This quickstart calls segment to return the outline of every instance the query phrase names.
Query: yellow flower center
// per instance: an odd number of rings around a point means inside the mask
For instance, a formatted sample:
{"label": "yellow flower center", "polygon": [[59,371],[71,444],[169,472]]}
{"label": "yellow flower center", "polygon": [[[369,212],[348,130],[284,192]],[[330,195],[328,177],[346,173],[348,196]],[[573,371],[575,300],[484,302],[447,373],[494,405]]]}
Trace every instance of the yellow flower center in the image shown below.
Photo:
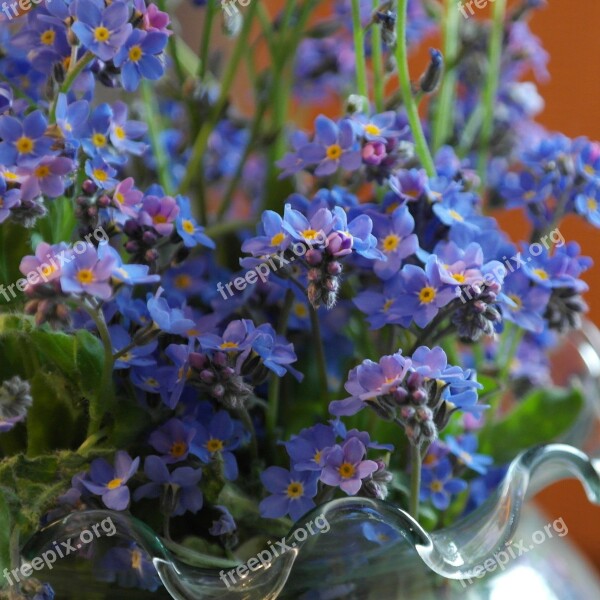
{"label": "yellow flower center", "polygon": [[521,310],[523,304],[521,298],[515,294],[508,294],[508,297],[514,302],[516,306],[516,311]]}
{"label": "yellow flower center", "polygon": [[107,142],[107,140],[106,136],[100,133],[94,133],[92,137],[92,142],[97,148],[101,148],[106,146]]}
{"label": "yellow flower center", "polygon": [[307,309],[305,305],[301,303],[296,303],[293,308],[294,314],[300,318],[302,318],[306,317],[308,313]]}
{"label": "yellow flower center", "polygon": [[124,130],[121,126],[115,126],[114,128],[114,132],[116,137],[121,140],[126,138],[126,134]]}
{"label": "yellow flower center", "polygon": [[133,354],[131,352],[127,352],[125,353],[119,357],[119,360],[124,362],[128,362],[133,358]]}
{"label": "yellow flower center", "polygon": [[46,165],[39,165],[35,170],[35,176],[41,179],[49,176],[50,174],[50,170],[48,166]]}
{"label": "yellow flower center", "polygon": [[399,245],[401,240],[399,236],[395,234],[390,234],[385,237],[382,243],[384,253],[391,252],[397,249]]}
{"label": "yellow flower center", "polygon": [[430,487],[431,491],[436,492],[441,492],[443,489],[443,484],[442,482],[438,480],[434,480],[430,485]]}
{"label": "yellow flower center", "polygon": [[125,201],[124,195],[120,192],[115,192],[114,196],[114,200],[116,200],[119,204],[123,204]]}
{"label": "yellow flower center", "polygon": [[598,208],[598,202],[593,198],[588,198],[587,200],[587,204],[588,210],[592,211],[593,212],[597,210]]}
{"label": "yellow flower center", "polygon": [[51,45],[54,43],[56,34],[54,30],[53,29],[49,29],[45,31],[40,35],[40,41],[45,45]]}
{"label": "yellow flower center", "polygon": [[595,169],[590,165],[585,165],[584,168],[585,173],[589,175],[595,175]]}
{"label": "yellow flower center", "polygon": [[308,240],[312,240],[316,238],[318,234],[317,230],[312,229],[308,229],[301,232],[304,238]]}
{"label": "yellow flower center", "polygon": [[320,463],[322,455],[322,451],[317,451],[313,457],[313,459],[316,463]]}
{"label": "yellow flower center", "polygon": [[304,490],[302,484],[298,482],[293,482],[288,485],[287,492],[288,497],[293,498],[298,498],[302,496]]}
{"label": "yellow flower center", "polygon": [[283,232],[278,233],[272,237],[270,242],[272,246],[276,246],[283,242],[284,241],[286,236]]}
{"label": "yellow flower center", "polygon": [[393,299],[387,299],[383,306],[383,312],[388,312],[391,307],[394,301]]}
{"label": "yellow flower center", "polygon": [[159,214],[153,217],[153,223],[156,224],[163,224],[167,222],[167,217],[163,215]]}
{"label": "yellow flower center", "polygon": [[4,178],[7,180],[14,181],[18,181],[18,176],[16,173],[9,171],[5,171],[3,174]]}
{"label": "yellow flower center", "polygon": [[174,458],[179,458],[185,455],[187,451],[187,445],[183,442],[175,442],[172,446],[170,452],[171,456],[176,457]]}
{"label": "yellow flower center", "polygon": [[182,223],[182,227],[185,232],[189,234],[193,234],[195,231],[195,227],[192,221],[188,220],[183,220]]}
{"label": "yellow flower center", "polygon": [[240,345],[238,343],[230,341],[226,341],[228,342],[223,342],[220,346],[221,349],[231,349],[236,348]]}
{"label": "yellow flower center", "polygon": [[399,207],[399,203],[397,202],[393,202],[385,209],[386,214],[390,214],[394,212],[395,209]]}
{"label": "yellow flower center", "polygon": [[191,284],[191,278],[189,275],[185,274],[180,274],[175,278],[174,283],[176,288],[181,289],[187,289]]}
{"label": "yellow flower center", "polygon": [[463,283],[465,282],[466,278],[463,273],[457,273],[452,275],[453,279],[457,282],[462,284]]}
{"label": "yellow flower center", "polygon": [[47,277],[58,270],[58,266],[49,265],[45,265],[42,269],[42,273],[43,277]]}
{"label": "yellow flower center", "polygon": [[94,282],[95,278],[92,270],[88,269],[82,269],[77,272],[76,278],[82,285],[87,285]]}
{"label": "yellow flower center", "polygon": [[128,53],[129,59],[133,62],[138,62],[142,57],[143,53],[141,47],[137,45],[135,45],[130,48]]}
{"label": "yellow flower center", "polygon": [[333,144],[328,147],[326,151],[326,155],[328,159],[335,160],[339,159],[342,153],[342,149],[340,145],[338,144]]}
{"label": "yellow flower center", "polygon": [[112,480],[106,485],[109,490],[113,490],[120,487],[123,481],[123,480],[119,478],[116,478]]}
{"label": "yellow flower center", "polygon": [[138,570],[141,568],[142,562],[142,555],[140,551],[136,550],[135,550],[131,552],[131,567],[134,569]]}
{"label": "yellow flower center", "polygon": [[219,439],[211,438],[206,443],[205,447],[212,453],[218,452],[222,450],[224,446],[223,441]]}
{"label": "yellow flower center", "polygon": [[145,380],[146,385],[147,385],[153,388],[158,388],[160,384],[159,383],[155,378],[150,377]]}
{"label": "yellow flower center", "polygon": [[456,211],[452,209],[449,212],[449,213],[453,219],[457,221],[462,222],[464,221],[464,218]]}
{"label": "yellow flower center", "polygon": [[540,268],[538,268],[533,271],[539,278],[543,280],[547,280],[549,279],[549,275],[548,274],[544,269]]}
{"label": "yellow flower center", "polygon": [[420,302],[426,304],[431,303],[435,299],[436,295],[436,291],[433,287],[427,286],[422,288],[419,294],[419,298]]}
{"label": "yellow flower center", "polygon": [[22,154],[27,154],[32,152],[34,148],[35,144],[33,140],[27,136],[23,136],[17,140],[15,144],[18,152]]}
{"label": "yellow flower center", "polygon": [[108,178],[108,174],[102,169],[97,168],[93,170],[93,174],[94,178],[101,182],[105,182]]}
{"label": "yellow flower center", "polygon": [[351,463],[345,462],[337,469],[339,473],[342,478],[347,479],[353,476],[355,472],[355,468]]}
{"label": "yellow flower center", "polygon": [[377,126],[371,123],[368,123],[364,128],[365,132],[370,135],[374,135],[377,136],[381,134],[381,129]]}
{"label": "yellow flower center", "polygon": [[103,26],[100,26],[94,29],[94,37],[97,42],[106,42],[109,40],[110,36],[110,32],[107,28]]}

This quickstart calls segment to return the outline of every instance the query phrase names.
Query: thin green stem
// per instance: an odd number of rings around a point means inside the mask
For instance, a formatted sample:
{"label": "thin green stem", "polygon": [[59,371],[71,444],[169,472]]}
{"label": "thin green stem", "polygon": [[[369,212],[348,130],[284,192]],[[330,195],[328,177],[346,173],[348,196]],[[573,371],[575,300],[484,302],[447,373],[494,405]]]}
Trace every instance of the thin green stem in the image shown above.
{"label": "thin green stem", "polygon": [[260,1],[255,0],[250,5],[243,23],[242,29],[237,39],[232,55],[228,61],[227,68],[221,80],[221,89],[219,97],[210,115],[201,128],[192,148],[192,154],[188,163],[186,173],[178,191],[179,194],[185,194],[196,180],[202,177],[203,173],[201,169],[202,159],[211,134],[227,102],[231,86],[236,76],[239,64],[247,47],[247,43],[256,11]]}
{"label": "thin green stem", "polygon": [[445,72],[437,102],[435,108],[436,112],[433,124],[432,144],[434,151],[438,150],[443,144],[448,142],[452,134],[453,128],[454,102],[457,78],[456,69],[447,67],[455,64],[459,48],[459,29],[460,15],[454,0],[446,0],[446,5],[444,17],[442,23]]}
{"label": "thin green stem", "polygon": [[168,196],[172,191],[172,180],[169,168],[168,158],[160,138],[163,127],[162,120],[157,101],[150,84],[148,81],[143,81],[141,86],[142,96],[146,112],[146,120],[148,124],[148,129],[152,150],[156,160],[159,181]]}
{"label": "thin green stem", "polygon": [[198,73],[199,80],[203,82],[207,72],[210,41],[212,32],[214,19],[217,13],[216,4],[216,0],[208,0],[206,6],[202,34],[200,50],[199,54],[200,58]]}
{"label": "thin green stem", "polygon": [[360,12],[360,0],[352,0],[352,12],[353,32],[355,51],[356,75],[356,80],[357,90],[360,95],[368,98],[368,90],[366,64],[364,41],[364,32],[361,21]]}
{"label": "thin green stem", "polygon": [[[112,343],[105,320],[100,307],[93,306],[84,300],[78,304],[84,310],[85,310],[95,324],[102,342],[104,351],[104,360],[100,388],[97,394],[97,399],[107,399],[106,405],[111,405],[113,398],[113,369],[114,363],[112,351]],[[99,432],[103,414],[90,414],[90,420],[87,435],[89,437]]]}
{"label": "thin green stem", "polygon": [[[57,96],[62,93],[66,94],[71,88],[75,80],[90,62],[94,59],[94,55],[89,50],[74,64],[72,64],[68,71],[62,84],[59,89]],[[50,123],[52,124],[56,122],[56,115],[57,99],[55,99],[50,110]]]}
{"label": "thin green stem", "polygon": [[[177,41],[179,36],[174,34],[169,37],[168,44],[169,52],[173,61],[176,74],[181,86],[185,80],[185,75],[179,55],[179,49]],[[166,5],[166,0],[157,0],[157,4],[159,9],[164,12],[169,13],[169,10]]]}
{"label": "thin green stem", "polygon": [[220,222],[206,228],[204,232],[207,236],[213,238],[237,231],[243,229],[253,228],[256,224],[256,220],[232,220],[228,221]]}
{"label": "thin green stem", "polygon": [[500,75],[503,34],[507,0],[496,0],[493,10],[492,23],[489,46],[487,76],[482,99],[484,113],[481,131],[481,138],[478,161],[478,171],[482,190],[485,185],[491,140],[493,132],[494,110]]}
{"label": "thin green stem", "polygon": [[329,394],[328,387],[328,381],[325,356],[321,333],[319,318],[316,310],[313,306],[309,304],[309,310],[315,353],[320,385],[327,399]]}
{"label": "thin green stem", "polygon": [[[266,427],[268,438],[274,441],[279,411],[279,407],[280,377],[273,373],[269,382],[268,399],[268,407],[266,415]],[[279,320],[277,333],[281,336],[286,334],[289,317],[294,300],[294,293],[288,288],[285,298],[284,305]]]}
{"label": "thin green stem", "polygon": [[423,130],[417,106],[414,99],[411,86],[406,39],[407,11],[408,0],[399,0],[396,24],[397,28],[396,58],[400,87],[405,108],[414,140],[416,152],[429,177],[434,177],[437,172]]}
{"label": "thin green stem", "polygon": [[384,111],[385,91],[385,75],[383,63],[381,25],[376,24],[371,28],[372,42],[373,85],[375,108],[378,113]]}
{"label": "thin green stem", "polygon": [[422,460],[420,450],[411,444],[411,472],[410,489],[409,512],[412,517],[418,522],[419,516],[420,492],[421,482]]}

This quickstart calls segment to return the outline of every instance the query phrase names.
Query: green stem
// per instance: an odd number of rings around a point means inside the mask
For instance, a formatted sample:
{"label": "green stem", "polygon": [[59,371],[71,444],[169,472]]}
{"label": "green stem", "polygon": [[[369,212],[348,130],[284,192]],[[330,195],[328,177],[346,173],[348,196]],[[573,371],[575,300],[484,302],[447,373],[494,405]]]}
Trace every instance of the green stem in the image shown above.
{"label": "green stem", "polygon": [[412,92],[408,62],[407,45],[406,41],[407,11],[408,0],[398,0],[397,23],[396,59],[400,86],[403,100],[414,141],[416,152],[429,177],[436,177],[436,170],[423,130],[417,107]]}
{"label": "green stem", "polygon": [[383,112],[384,108],[385,94],[385,77],[382,52],[382,44],[381,25],[376,24],[371,28],[372,36],[372,53],[373,75],[373,84],[375,108],[378,113]]}
{"label": "green stem", "polygon": [[[273,373],[270,381],[268,393],[268,407],[266,417],[266,428],[269,439],[275,440],[275,431],[277,424],[279,409],[279,405],[280,377]],[[277,333],[280,335],[285,335],[287,328],[289,317],[294,300],[294,293],[289,288],[286,293],[282,311],[280,315]]]}
{"label": "green stem", "polygon": [[433,125],[432,144],[434,150],[438,150],[443,144],[448,142],[452,134],[453,128],[454,102],[457,78],[456,69],[447,67],[455,64],[459,48],[459,29],[460,15],[454,0],[446,0],[446,8],[444,17],[442,21],[445,71],[437,103],[435,108],[436,112]]}
{"label": "green stem", "polygon": [[322,340],[319,320],[317,311],[313,306],[309,304],[309,311],[315,352],[320,385],[327,399],[328,397],[328,381],[325,355]]}
{"label": "green stem", "polygon": [[414,519],[418,522],[419,516],[420,492],[421,480],[422,460],[420,450],[411,444],[411,474],[410,489],[409,512]]}
{"label": "green stem", "polygon": [[243,229],[253,228],[256,224],[256,220],[232,220],[230,221],[220,222],[206,228],[204,232],[207,236],[213,238],[237,231]]}
{"label": "green stem", "polygon": [[[88,64],[94,59],[94,55],[89,50],[73,65],[68,70],[64,81],[60,87],[57,96],[60,94],[66,94],[71,88],[75,80]],[[56,122],[56,111],[57,103],[55,98],[50,110],[50,123],[52,124]]]}
{"label": "green stem", "polygon": [[169,169],[168,158],[163,145],[160,139],[160,134],[163,129],[162,120],[156,98],[148,81],[143,81],[141,86],[142,96],[146,111],[146,120],[148,124],[148,129],[152,150],[157,162],[157,170],[160,184],[164,188],[166,195],[171,195],[172,189],[172,181]]}
{"label": "green stem", "polygon": [[[85,310],[91,318],[96,326],[104,349],[104,360],[100,388],[97,394],[98,399],[107,399],[106,405],[111,405],[113,398],[113,369],[114,363],[112,351],[112,344],[106,323],[104,317],[100,308],[90,305],[85,300],[78,305]],[[99,414],[90,414],[90,421],[87,434],[89,438],[99,431],[103,415]]]}
{"label": "green stem", "polygon": [[265,100],[260,102],[252,126],[249,138],[243,153],[242,157],[238,163],[235,174],[230,179],[226,190],[223,196],[223,200],[218,209],[216,217],[217,222],[221,220],[231,204],[235,191],[242,176],[244,167],[250,155],[255,149],[255,144],[259,137],[263,119],[267,106],[268,102]]}
{"label": "green stem", "polygon": [[[178,35],[173,34],[169,37],[168,44],[169,52],[173,61],[176,74],[181,87],[185,80],[185,75],[179,55],[179,49],[177,41]],[[158,0],[157,3],[159,9],[164,12],[169,13],[169,10],[166,5],[166,0]]]}
{"label": "green stem", "polygon": [[487,77],[483,93],[482,102],[484,109],[484,113],[481,131],[481,140],[478,161],[478,172],[481,182],[481,189],[485,186],[487,171],[487,164],[493,131],[494,107],[499,83],[501,62],[502,46],[506,8],[506,0],[496,0],[493,10],[492,25],[490,36]]}
{"label": "green stem", "polygon": [[185,194],[196,180],[202,176],[201,165],[203,156],[210,136],[227,102],[231,86],[235,78],[240,61],[246,49],[254,17],[260,0],[255,0],[250,5],[231,57],[227,64],[227,68],[221,80],[221,89],[219,97],[210,115],[201,128],[192,148],[192,154],[188,163],[186,173],[178,191],[179,194]]}
{"label": "green stem", "polygon": [[108,430],[106,428],[102,428],[97,432],[88,437],[81,445],[77,450],[77,453],[84,453],[95,446],[98,442],[105,438],[108,434]]}
{"label": "green stem", "polygon": [[209,49],[213,23],[216,12],[216,0],[208,0],[207,2],[203,27],[201,43],[199,55],[200,55],[200,59],[198,71],[198,76],[201,82],[203,82],[207,72]]}
{"label": "green stem", "polygon": [[352,0],[352,10],[353,32],[355,51],[356,75],[356,80],[357,90],[360,95],[368,98],[368,93],[366,65],[364,42],[364,32],[361,21],[360,14],[360,0]]}

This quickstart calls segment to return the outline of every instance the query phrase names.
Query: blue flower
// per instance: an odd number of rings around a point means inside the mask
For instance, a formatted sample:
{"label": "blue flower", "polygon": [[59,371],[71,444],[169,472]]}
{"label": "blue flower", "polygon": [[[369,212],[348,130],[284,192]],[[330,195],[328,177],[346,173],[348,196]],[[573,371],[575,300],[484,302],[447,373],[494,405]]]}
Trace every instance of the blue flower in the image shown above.
{"label": "blue flower", "polygon": [[128,108],[124,102],[117,101],[112,104],[113,114],[110,125],[110,140],[116,150],[127,152],[134,155],[142,155],[148,147],[144,142],[134,141],[144,136],[147,131],[147,126],[144,122],[138,121],[127,120]]}
{"label": "blue flower", "polygon": [[284,444],[291,460],[292,468],[298,471],[320,471],[323,466],[323,450],[334,445],[336,440],[336,434],[332,427],[322,424],[317,424],[312,427],[303,430],[289,441]]}
{"label": "blue flower", "polygon": [[82,253],[73,255],[73,259],[63,267],[60,277],[60,282],[63,292],[68,293],[80,294],[85,293],[106,300],[110,298],[113,290],[110,281],[117,260],[110,254],[101,256],[93,245],[87,245]]}
{"label": "blue flower", "polygon": [[11,209],[19,206],[21,201],[21,194],[20,190],[15,188],[8,190],[5,179],[0,176],[0,223],[4,222],[11,214]]}
{"label": "blue flower", "polygon": [[173,418],[159,428],[152,432],[148,441],[153,448],[162,455],[161,458],[165,463],[170,464],[184,461],[188,456],[193,439],[197,431],[185,422],[175,418]]}
{"label": "blue flower", "polygon": [[[142,548],[131,542],[125,547],[118,547],[109,549],[99,563],[97,576],[100,581],[115,582],[120,586],[126,588],[136,587],[153,592],[157,590],[161,583],[151,558]],[[53,4],[57,1],[53,0]]]}
{"label": "blue flower", "polygon": [[181,308],[171,308],[166,299],[160,296],[150,296],[147,302],[147,307],[151,317],[161,331],[174,334],[185,335],[189,332],[195,329],[195,322],[187,316]]}
{"label": "blue flower", "polygon": [[289,246],[291,242],[289,233],[285,229],[282,217],[277,213],[268,209],[262,213],[261,220],[260,235],[245,240],[242,246],[242,251],[257,256],[270,255],[285,249]]}
{"label": "blue flower", "polygon": [[579,173],[589,181],[594,181],[598,184],[600,181],[600,144],[596,142],[594,143],[586,143],[582,149],[577,159],[577,169]]}
{"label": "blue flower", "polygon": [[132,459],[125,451],[118,451],[115,456],[115,463],[114,467],[102,458],[92,461],[87,478],[83,479],[82,483],[88,491],[101,497],[105,506],[113,510],[121,511],[128,508],[130,500],[130,493],[127,483],[139,468],[140,458]]}
{"label": "blue flower", "polygon": [[315,170],[315,176],[324,176],[333,174],[341,167],[348,171],[358,170],[362,163],[361,153],[356,143],[354,129],[349,119],[342,119],[339,125],[325,116],[321,115],[316,118],[315,123],[316,136],[314,142],[300,148],[297,155],[309,165],[318,165]]}
{"label": "blue flower", "polygon": [[132,339],[128,332],[120,325],[116,324],[109,327],[109,333],[113,348],[113,352],[118,352],[130,346],[132,346],[128,351],[116,359],[114,366],[115,370],[128,368],[132,366],[152,366],[156,365],[155,359],[151,356],[154,352],[157,346],[156,340],[144,345],[132,345]]}
{"label": "blue flower", "polygon": [[452,477],[452,467],[449,459],[443,459],[431,468],[424,468],[422,472],[420,499],[422,501],[430,500],[435,508],[439,510],[446,510],[450,504],[451,496],[458,494],[467,489],[468,485],[465,481]]}
{"label": "blue flower", "polygon": [[362,524],[361,529],[364,536],[367,540],[375,543],[381,546],[386,546],[391,545],[400,539],[400,536],[391,526],[384,523],[373,523],[369,521]]}
{"label": "blue flower", "polygon": [[114,58],[131,33],[132,27],[129,21],[131,9],[126,3],[119,0],[105,7],[103,0],[77,0],[77,19],[71,28],[84,46],[104,62],[108,61]]}
{"label": "blue flower", "polygon": [[113,268],[111,272],[111,277],[116,281],[129,285],[146,284],[155,283],[160,281],[160,275],[156,274],[149,274],[149,268],[147,265],[133,264],[124,264],[120,255],[114,248],[107,243],[101,243],[98,248],[98,257],[101,261],[109,259],[113,261]]}
{"label": "blue flower", "polygon": [[199,423],[195,423],[196,433],[192,445],[191,452],[204,462],[209,463],[217,459],[222,461],[224,475],[229,480],[235,480],[238,476],[238,468],[236,459],[232,451],[239,447],[243,433],[241,426],[238,422],[232,419],[226,411],[218,411],[206,426]]}
{"label": "blue flower", "polygon": [[376,141],[385,143],[390,139],[401,133],[395,130],[396,118],[396,113],[393,111],[388,111],[383,113],[377,114],[370,117],[363,114],[354,115],[352,120],[359,132],[359,135],[363,136],[368,141]]}
{"label": "blue flower", "polygon": [[544,328],[545,324],[543,316],[551,294],[550,290],[535,284],[522,272],[516,272],[509,275],[504,281],[503,294],[500,299],[503,317],[507,320],[515,323],[520,327],[529,331],[540,333]]}
{"label": "blue flower", "polygon": [[75,149],[79,147],[79,139],[84,132],[87,124],[90,111],[89,103],[85,100],[80,100],[69,103],[66,94],[59,94],[57,99],[56,108],[56,122],[65,138],[71,145]]}
{"label": "blue flower", "polygon": [[214,520],[209,530],[209,534],[216,537],[229,535],[233,533],[237,530],[237,526],[233,517],[227,508],[223,506],[217,505],[214,508],[218,509],[221,513],[221,514],[218,520]]}
{"label": "blue flower", "polygon": [[442,308],[461,293],[454,287],[444,282],[442,278],[442,270],[435,256],[430,256],[425,265],[425,269],[412,265],[405,265],[399,274],[404,288],[398,299],[404,315],[411,315],[415,323],[422,328],[429,324]]}
{"label": "blue flower", "polygon": [[378,241],[378,249],[385,255],[386,261],[376,260],[374,264],[374,272],[381,278],[385,280],[389,279],[399,271],[402,265],[402,261],[416,252],[419,246],[417,236],[413,233],[415,224],[414,219],[405,205],[393,211],[390,216],[374,214],[370,215],[374,226],[374,234]]}
{"label": "blue flower", "polygon": [[313,499],[317,492],[318,473],[311,471],[298,472],[293,469],[289,471],[281,467],[271,466],[261,473],[261,480],[266,489],[272,494],[263,500],[259,506],[261,516],[268,518],[279,518],[288,514],[295,522],[315,506]]}
{"label": "blue flower", "polygon": [[115,178],[116,170],[106,163],[104,159],[99,155],[97,155],[91,160],[86,161],[85,166],[85,172],[99,188],[108,190],[115,187],[118,182]]}
{"label": "blue flower", "polygon": [[478,441],[476,436],[472,434],[464,434],[458,438],[450,435],[446,436],[444,441],[451,454],[457,457],[459,464],[462,464],[484,476],[487,471],[489,466],[493,463],[493,457],[475,453],[478,446]]}
{"label": "blue flower", "polygon": [[167,35],[156,31],[147,32],[136,28],[116,55],[114,60],[115,66],[122,68],[121,75],[123,86],[126,91],[135,91],[138,87],[141,79],[158,80],[164,73],[164,64],[156,55],[162,53],[167,42]]}
{"label": "blue flower", "polygon": [[202,469],[194,469],[190,467],[180,467],[170,473],[167,466],[163,460],[157,456],[150,456],[145,459],[144,471],[151,483],[144,484],[137,489],[134,494],[134,500],[138,501],[144,498],[159,498],[166,488],[170,488],[177,501],[171,512],[172,516],[180,516],[187,512],[196,513],[203,507],[203,494],[198,484],[202,477]]}
{"label": "blue flower", "polygon": [[582,215],[593,225],[598,228],[600,228],[600,183],[595,183],[587,185],[582,193],[578,194],[575,199],[575,207],[578,213]]}
{"label": "blue flower", "polygon": [[176,197],[180,210],[176,220],[176,229],[183,241],[186,247],[192,248],[200,244],[212,249],[216,247],[214,241],[209,238],[204,232],[204,228],[198,224],[192,214],[189,199],[181,196]]}
{"label": "blue flower", "polygon": [[405,290],[403,278],[396,276],[384,282],[382,292],[377,292],[368,290],[361,292],[353,299],[353,303],[366,315],[372,329],[379,329],[387,324],[397,324],[407,327],[410,323],[412,319],[410,315],[405,315],[403,309],[403,304],[400,296]]}
{"label": "blue flower", "polygon": [[52,140],[45,136],[48,122],[40,110],[36,110],[25,117],[22,122],[17,118],[6,115],[0,116],[0,136],[3,140],[0,144],[0,163],[6,166],[19,165],[34,165],[38,163],[40,158],[51,153]]}
{"label": "blue flower", "polygon": [[106,162],[114,162],[111,152],[109,133],[111,121],[113,114],[112,108],[106,103],[102,103],[94,109],[88,120],[86,133],[85,137],[82,141],[83,148],[87,155],[92,158],[98,155]]}

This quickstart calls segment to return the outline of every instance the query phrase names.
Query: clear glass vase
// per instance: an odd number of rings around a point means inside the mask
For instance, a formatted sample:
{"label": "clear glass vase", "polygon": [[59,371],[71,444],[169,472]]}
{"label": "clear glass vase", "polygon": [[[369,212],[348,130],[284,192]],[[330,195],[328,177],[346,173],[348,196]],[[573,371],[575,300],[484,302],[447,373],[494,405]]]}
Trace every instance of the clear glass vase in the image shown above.
{"label": "clear glass vase", "polygon": [[[255,600],[282,598],[312,600],[401,598],[405,600],[441,599],[482,600],[599,600],[600,580],[569,540],[564,520],[547,521],[527,500],[541,488],[566,478],[579,478],[591,503],[600,505],[600,459],[598,429],[598,395],[600,376],[600,333],[591,325],[567,338],[556,353],[553,374],[558,384],[576,377],[586,394],[587,404],[575,427],[561,442],[531,449],[516,457],[496,492],[480,508],[448,527],[428,533],[404,511],[389,503],[363,498],[342,498],[318,507],[303,518],[283,540],[275,540],[246,568],[237,569],[230,562],[211,559],[187,549],[176,556],[150,528],[127,514],[104,511],[75,512],[41,530],[23,548],[23,557],[29,561],[66,540],[78,540],[82,532],[110,516],[116,532],[110,539],[102,538],[54,564],[52,570],[36,575],[56,588],[58,598],[75,599],[170,597],[180,600],[213,598]],[[133,542],[146,553],[165,586],[156,593],[127,590],[98,582],[88,559],[106,551],[106,546]],[[328,523],[315,535],[305,535],[310,523]]]}

